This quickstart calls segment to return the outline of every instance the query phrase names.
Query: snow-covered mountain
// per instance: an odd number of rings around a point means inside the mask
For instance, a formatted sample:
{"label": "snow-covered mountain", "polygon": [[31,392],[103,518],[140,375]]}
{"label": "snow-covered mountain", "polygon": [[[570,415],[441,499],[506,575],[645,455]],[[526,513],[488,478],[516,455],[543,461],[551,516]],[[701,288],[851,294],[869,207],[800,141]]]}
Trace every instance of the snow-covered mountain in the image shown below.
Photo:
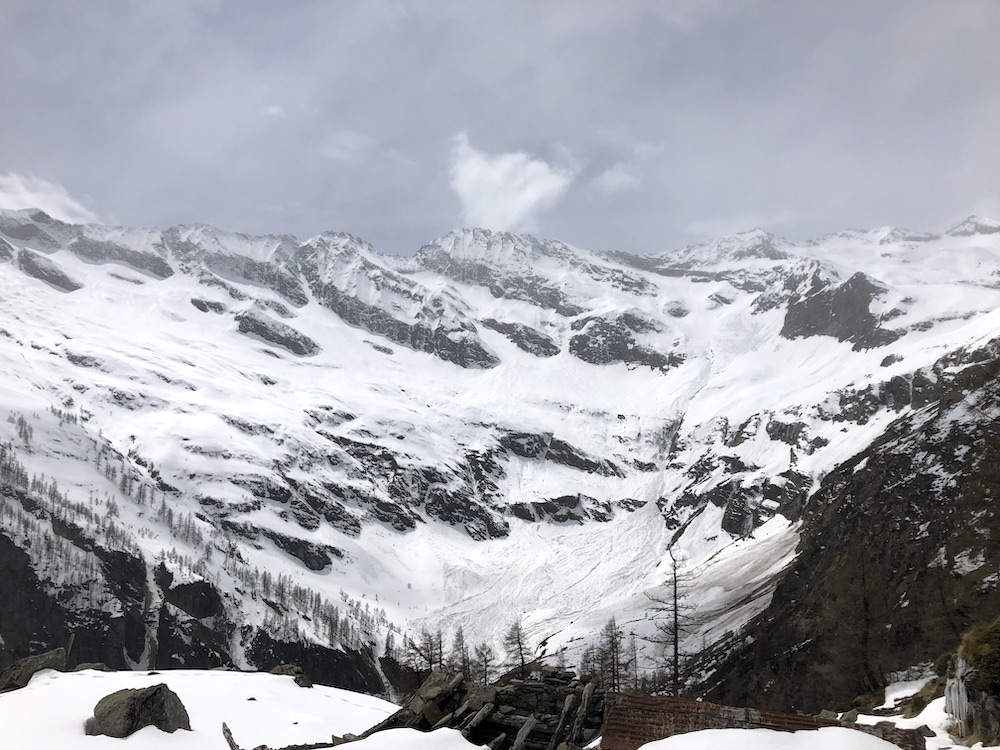
{"label": "snow-covered mountain", "polygon": [[[61,223],[38,211],[2,211],[0,217],[0,555],[20,583],[3,592],[12,605],[0,613],[0,641],[13,659],[38,642],[73,638],[80,658],[147,666],[256,665],[293,657],[331,671],[352,653],[353,687],[378,690],[384,645],[422,627],[465,630],[468,639],[493,641],[518,616],[542,652],[568,647],[571,661],[611,615],[640,637],[652,631],[649,597],[663,590],[672,545],[693,578],[702,627],[689,636],[698,646],[724,642],[770,606],[776,585],[796,559],[796,547],[829,477],[905,421],[939,408],[965,370],[997,358],[1000,333],[1000,224],[973,217],[940,236],[894,229],[844,232],[796,244],[757,230],[654,256],[590,252],[555,241],[476,229],[451,232],[407,258],[387,257],[348,234],[249,237],[199,225],[158,230]],[[1000,560],[982,545],[945,550],[943,566],[969,576],[994,604]],[[929,463],[937,500],[945,502],[962,467]],[[45,601],[38,617],[15,611]],[[957,424],[984,419],[967,409]]]}

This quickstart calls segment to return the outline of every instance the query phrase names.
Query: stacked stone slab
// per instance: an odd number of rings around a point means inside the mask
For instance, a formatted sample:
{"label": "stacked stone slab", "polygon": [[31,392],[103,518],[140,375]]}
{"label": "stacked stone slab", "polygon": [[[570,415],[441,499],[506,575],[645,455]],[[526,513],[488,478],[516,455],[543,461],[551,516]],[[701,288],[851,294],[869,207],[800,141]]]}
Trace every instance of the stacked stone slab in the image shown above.
{"label": "stacked stone slab", "polygon": [[411,728],[424,731],[445,727],[457,729],[473,744],[484,745],[494,750],[567,750],[584,745],[599,734],[603,715],[603,696],[595,691],[593,683],[584,684],[572,673],[545,666],[531,668],[524,678],[510,676],[496,685],[486,686],[478,685],[460,675],[450,676],[443,672],[434,672],[402,709],[365,733],[363,737],[391,728]]}

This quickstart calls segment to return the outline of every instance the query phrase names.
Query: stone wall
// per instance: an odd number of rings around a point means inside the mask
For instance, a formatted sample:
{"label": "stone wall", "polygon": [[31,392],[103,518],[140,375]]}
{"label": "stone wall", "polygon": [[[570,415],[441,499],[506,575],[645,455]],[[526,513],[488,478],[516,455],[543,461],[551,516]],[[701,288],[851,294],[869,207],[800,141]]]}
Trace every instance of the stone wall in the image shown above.
{"label": "stone wall", "polygon": [[682,698],[637,695],[609,694],[607,698],[601,746],[602,750],[634,750],[647,742],[689,732],[707,729],[734,728],[765,728],[783,731],[815,730],[823,727],[840,726],[866,732],[892,743],[905,750],[925,750],[925,739],[916,730],[904,730],[884,725],[874,726],[850,724],[814,717],[747,708],[739,708]]}

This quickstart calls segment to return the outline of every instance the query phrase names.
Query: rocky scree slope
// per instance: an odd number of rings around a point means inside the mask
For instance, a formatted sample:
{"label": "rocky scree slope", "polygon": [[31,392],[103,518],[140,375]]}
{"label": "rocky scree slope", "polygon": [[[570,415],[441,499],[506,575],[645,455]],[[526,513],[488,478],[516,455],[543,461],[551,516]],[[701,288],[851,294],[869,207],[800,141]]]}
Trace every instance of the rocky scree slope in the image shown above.
{"label": "rocky scree slope", "polygon": [[[540,650],[578,652],[611,614],[640,638],[651,633],[649,595],[663,592],[670,547],[685,560],[703,623],[686,646],[738,642],[745,623],[780,603],[788,571],[846,484],[832,484],[862,452],[945,396],[947,380],[981,364],[970,355],[986,347],[999,318],[1000,235],[994,222],[972,218],[944,235],[917,235],[893,229],[844,233],[797,245],[757,230],[654,257],[593,253],[558,242],[480,230],[453,231],[405,259],[385,257],[349,234],[330,232],[304,241],[288,236],[249,237],[203,226],[150,229],[64,224],[36,211],[0,211],[0,356],[5,366],[0,408],[2,545],[11,596],[16,587],[45,615],[27,625],[0,620],[5,659],[72,637],[88,659],[145,667],[294,660],[314,664],[314,677],[376,689],[403,630],[463,626],[469,639],[494,641],[517,615]],[[973,524],[984,509],[972,498],[955,516]],[[934,633],[919,637],[905,658],[937,647]],[[943,531],[932,523],[926,533],[940,548]]]}

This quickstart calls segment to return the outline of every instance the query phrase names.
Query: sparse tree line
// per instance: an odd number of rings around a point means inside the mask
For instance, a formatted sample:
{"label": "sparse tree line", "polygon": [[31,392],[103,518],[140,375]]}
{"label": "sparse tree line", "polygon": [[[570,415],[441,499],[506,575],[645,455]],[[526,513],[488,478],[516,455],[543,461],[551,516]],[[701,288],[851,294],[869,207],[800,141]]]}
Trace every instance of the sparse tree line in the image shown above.
{"label": "sparse tree line", "polygon": [[[320,643],[359,651],[384,632],[385,654],[422,672],[441,668],[487,685],[502,673],[517,669],[524,675],[536,652],[519,618],[505,631],[500,654],[490,642],[467,643],[462,627],[456,629],[447,648],[442,631],[401,635],[401,629],[389,620],[384,610],[339,592],[345,611],[315,590],[300,584],[285,572],[276,576],[249,563],[243,555],[237,529],[222,528],[188,512],[176,512],[163,492],[146,482],[132,464],[105,442],[103,446],[95,439],[94,463],[123,499],[150,510],[150,515],[168,529],[171,544],[156,556],[177,571],[194,573],[220,587],[223,572],[233,579],[237,593],[264,603],[262,628],[278,640]],[[100,496],[91,492],[86,502],[71,501],[52,479],[29,475],[12,442],[0,443],[0,525],[24,540],[45,579],[89,592],[90,606],[99,607],[112,597],[104,584],[100,560],[53,531],[52,518],[110,547],[142,558],[137,536],[156,538],[155,530],[121,522],[121,510],[113,491]],[[599,689],[610,691],[636,690],[680,694],[685,681],[686,658],[679,646],[695,623],[687,595],[688,581],[672,553],[664,595],[652,598],[655,635],[642,639],[659,650],[654,669],[640,667],[640,650],[635,633],[625,633],[612,616],[595,642],[583,651],[578,669],[581,678],[596,681]],[[23,415],[9,416],[24,450],[29,450],[35,431]],[[18,489],[32,498],[27,508],[3,488]],[[77,421],[54,410],[60,425]],[[557,666],[565,667],[565,652],[561,650],[554,657]]]}
{"label": "sparse tree line", "polygon": [[503,659],[492,645],[486,641],[471,645],[466,640],[462,626],[457,627],[449,645],[446,649],[443,632],[439,629],[433,633],[423,628],[415,638],[405,634],[400,648],[396,646],[395,640],[386,642],[386,654],[420,672],[429,672],[435,669],[444,670],[454,674],[461,674],[467,679],[486,685],[507,671],[518,670],[521,676],[526,676],[529,664],[535,660],[534,649],[524,630],[522,620],[518,619],[510,624],[503,638]]}
{"label": "sparse tree line", "polygon": [[[53,530],[53,520],[104,546],[140,558],[144,557],[137,538],[156,539],[160,534],[153,528],[122,522],[120,502],[127,502],[145,509],[138,512],[166,527],[168,544],[156,555],[153,563],[164,562],[178,574],[192,573],[214,584],[221,591],[223,573],[232,578],[239,594],[264,603],[261,627],[278,640],[322,643],[330,647],[359,650],[378,640],[383,631],[390,642],[401,630],[389,620],[384,609],[339,591],[340,603],[334,603],[313,588],[299,584],[286,572],[276,576],[249,563],[243,555],[236,530],[226,529],[190,512],[175,511],[166,494],[148,482],[128,460],[100,437],[94,440],[94,465],[112,485],[102,496],[92,491],[86,501],[73,501],[60,490],[55,480],[30,474],[18,457],[14,442],[0,442],[0,528],[8,531],[31,554],[33,568],[57,590],[74,589],[82,593],[73,600],[80,609],[98,609],[114,599],[105,583],[100,559]],[[16,426],[20,449],[29,451],[35,430],[25,415],[11,415],[8,421]],[[78,424],[76,419],[53,408],[60,426]],[[152,464],[140,463],[150,472],[156,471]]]}

